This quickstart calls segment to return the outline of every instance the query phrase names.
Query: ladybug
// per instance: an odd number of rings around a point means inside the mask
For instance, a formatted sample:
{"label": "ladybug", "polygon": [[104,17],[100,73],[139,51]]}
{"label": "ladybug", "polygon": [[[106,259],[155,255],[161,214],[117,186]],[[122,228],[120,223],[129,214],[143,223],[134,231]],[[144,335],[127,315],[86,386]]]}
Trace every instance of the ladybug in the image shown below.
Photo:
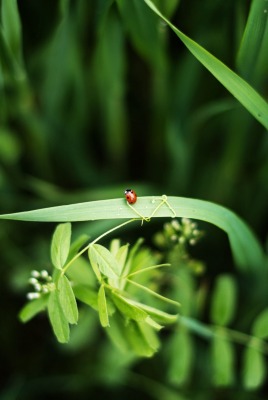
{"label": "ladybug", "polygon": [[135,192],[131,189],[126,189],[125,192],[125,197],[128,203],[130,204],[134,204],[137,200],[137,196]]}

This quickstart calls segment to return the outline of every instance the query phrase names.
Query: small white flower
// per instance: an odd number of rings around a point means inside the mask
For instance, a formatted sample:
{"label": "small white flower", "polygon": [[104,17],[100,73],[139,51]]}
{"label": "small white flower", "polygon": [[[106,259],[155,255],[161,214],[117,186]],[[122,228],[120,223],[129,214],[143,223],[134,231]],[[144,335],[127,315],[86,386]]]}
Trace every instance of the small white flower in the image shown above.
{"label": "small white flower", "polygon": [[38,271],[34,270],[31,271],[31,276],[35,278],[39,278],[40,277],[40,273]]}
{"label": "small white flower", "polygon": [[179,222],[177,221],[179,220],[173,220],[171,223],[172,227],[177,231],[181,231],[180,230],[181,227]]}
{"label": "small white flower", "polygon": [[177,237],[174,233],[174,235],[172,235],[170,239],[172,240],[170,241],[176,242],[177,241]]}
{"label": "small white flower", "polygon": [[36,283],[34,286],[34,289],[37,291],[35,292],[40,292],[42,289],[42,285],[40,283]]}
{"label": "small white flower", "polygon": [[34,285],[38,284],[38,280],[34,277],[32,277],[29,279],[29,283],[33,285]]}
{"label": "small white flower", "polygon": [[27,299],[30,300],[32,300],[36,299],[40,297],[40,294],[38,293],[33,292],[29,292],[27,295]]}
{"label": "small white flower", "polygon": [[46,270],[42,270],[41,273],[40,272],[42,278],[47,278],[49,275],[47,271]]}

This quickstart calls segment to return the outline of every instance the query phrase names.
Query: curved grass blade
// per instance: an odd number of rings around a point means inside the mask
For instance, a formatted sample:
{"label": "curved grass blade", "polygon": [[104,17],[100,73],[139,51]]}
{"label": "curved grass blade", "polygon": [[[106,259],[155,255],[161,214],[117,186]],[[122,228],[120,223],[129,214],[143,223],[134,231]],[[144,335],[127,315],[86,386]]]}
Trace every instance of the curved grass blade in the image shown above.
{"label": "curved grass blade", "polygon": [[254,117],[257,120],[268,130],[268,103],[244,80],[238,75],[230,69],[222,62],[206,50],[196,42],[190,38],[174,26],[168,19],[163,16],[151,0],[144,0],[145,2],[152,10],[156,14],[169,25],[169,26],[176,34],[188,49],[205,68],[235,97]]}
{"label": "curved grass blade", "polygon": [[250,12],[248,18],[246,26],[241,43],[237,58],[237,65],[240,72],[245,79],[249,78],[253,75],[261,49],[267,25],[268,15],[266,5],[266,13],[265,10],[265,2],[257,0],[253,0],[251,4]]}
{"label": "curved grass blade", "polygon": [[18,7],[17,0],[2,0],[2,5],[1,9],[2,13],[2,23],[4,35],[11,51],[16,60],[21,63],[22,57],[22,40],[21,25]]}
{"label": "curved grass blade", "polygon": [[[259,243],[251,229],[234,213],[225,207],[206,201],[180,197],[168,197],[168,201],[178,217],[183,217],[205,221],[215,225],[226,232],[228,236],[236,265],[243,270],[250,270],[255,271],[255,269],[264,270],[266,261],[264,253]],[[0,215],[0,219],[5,219],[27,221],[45,222],[84,221],[106,219],[129,219],[138,217],[135,213],[126,203],[124,199],[113,199],[107,200],[96,201],[60,206],[11,214]],[[162,198],[146,196],[147,197],[140,197],[135,205],[135,209],[141,214],[145,216],[150,216]],[[157,210],[153,217],[172,217],[171,211],[167,205],[164,205]]]}

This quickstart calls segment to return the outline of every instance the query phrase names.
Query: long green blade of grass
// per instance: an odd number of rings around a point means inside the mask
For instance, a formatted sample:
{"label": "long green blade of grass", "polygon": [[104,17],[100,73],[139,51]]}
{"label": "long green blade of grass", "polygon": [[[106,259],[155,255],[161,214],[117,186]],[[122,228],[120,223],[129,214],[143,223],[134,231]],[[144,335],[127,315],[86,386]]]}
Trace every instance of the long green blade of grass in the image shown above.
{"label": "long green blade of grass", "polygon": [[18,7],[17,0],[2,0],[2,4],[1,9],[3,32],[10,49],[12,53],[16,60],[20,63],[22,62],[22,40],[21,25]]}
{"label": "long green blade of grass", "polygon": [[268,6],[267,1],[253,0],[251,6],[250,12],[239,50],[237,58],[237,66],[240,72],[245,79],[248,79],[253,76],[253,73],[256,65],[263,41],[268,18]]}
{"label": "long green blade of grass", "polygon": [[246,108],[254,117],[257,120],[268,130],[268,103],[244,80],[238,75],[230,69],[223,63],[196,42],[187,36],[173,25],[168,19],[163,16],[151,0],[143,0],[161,19],[165,21],[176,34],[194,56],[202,63],[204,67],[210,71],[223,86]]}
{"label": "long green blade of grass", "polygon": [[[245,270],[264,269],[264,254],[258,241],[247,225],[237,216],[231,211],[224,207],[210,202],[194,199],[178,197],[168,197],[168,202],[175,212],[177,217],[185,217],[205,221],[215,225],[225,231],[228,235],[231,247],[236,264]],[[116,199],[96,201],[67,205],[10,214],[0,215],[0,219],[6,219],[26,221],[53,222],[67,222],[96,220],[107,219],[125,219],[138,218],[138,214],[127,205],[126,201],[123,199]],[[162,201],[162,197],[139,197],[137,202],[134,206],[136,211],[141,215],[148,217],[154,212],[156,208]],[[173,212],[165,202],[154,214],[154,217],[170,217],[174,216]]]}

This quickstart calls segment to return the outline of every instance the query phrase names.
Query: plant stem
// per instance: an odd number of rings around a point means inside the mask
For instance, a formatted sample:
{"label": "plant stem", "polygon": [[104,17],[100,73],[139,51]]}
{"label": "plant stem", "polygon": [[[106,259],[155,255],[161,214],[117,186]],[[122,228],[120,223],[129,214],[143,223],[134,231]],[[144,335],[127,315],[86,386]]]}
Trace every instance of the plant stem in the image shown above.
{"label": "plant stem", "polygon": [[89,247],[107,235],[116,230],[119,229],[125,225],[134,221],[137,221],[137,219],[131,219],[113,228],[102,234],[94,240],[91,242],[84,248],[79,252],[66,264],[61,273],[61,275],[64,275],[71,264],[85,252],[89,249]]}

